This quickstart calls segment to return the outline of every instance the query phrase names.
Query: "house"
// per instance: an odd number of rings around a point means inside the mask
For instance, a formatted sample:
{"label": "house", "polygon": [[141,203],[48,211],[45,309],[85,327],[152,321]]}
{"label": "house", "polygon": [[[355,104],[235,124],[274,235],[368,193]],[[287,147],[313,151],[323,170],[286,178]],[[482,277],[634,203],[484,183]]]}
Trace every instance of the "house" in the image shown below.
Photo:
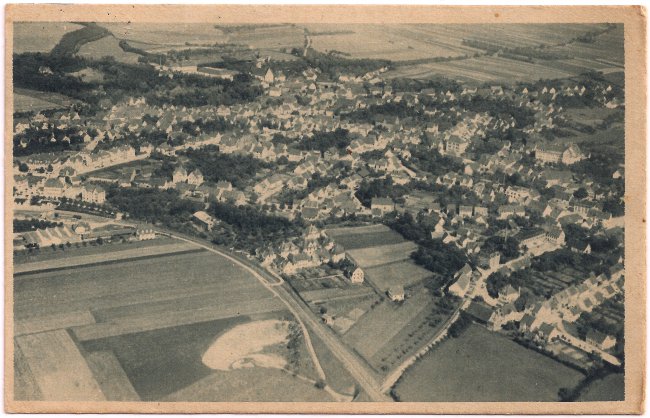
{"label": "house", "polygon": [[525,217],[525,210],[523,206],[519,205],[503,205],[498,208],[498,219],[506,219],[510,217]]}
{"label": "house", "polygon": [[469,288],[471,281],[471,274],[461,274],[458,278],[449,288],[447,292],[451,294],[461,298],[465,297]]}
{"label": "house", "polygon": [[207,231],[211,230],[214,226],[217,221],[204,211],[197,211],[192,215],[192,219],[196,224],[202,228]]}
{"label": "house", "polygon": [[510,284],[499,291],[498,297],[500,302],[505,304],[506,303],[511,303],[515,301],[519,298],[520,294],[520,289],[515,289]]}
{"label": "house", "polygon": [[363,270],[359,267],[357,267],[353,269],[346,273],[351,283],[358,284],[363,283],[364,279],[365,276]]}
{"label": "house", "polygon": [[204,178],[200,170],[197,169],[188,175],[187,175],[186,179],[187,183],[192,185],[199,186],[203,183],[204,179]]}
{"label": "house", "polygon": [[53,178],[46,180],[43,186],[43,195],[47,197],[51,197],[55,198],[63,196],[65,189],[65,184],[62,179],[58,178]]}
{"label": "house", "polygon": [[174,171],[172,175],[172,180],[174,184],[183,183],[181,182],[186,182],[188,178],[188,174],[186,170],[182,166],[178,166]]}
{"label": "house", "polygon": [[516,235],[520,243],[520,247],[525,247],[528,249],[532,249],[540,246],[547,242],[546,233],[540,229],[533,229],[529,230],[523,231]]}
{"label": "house", "polygon": [[136,229],[135,235],[135,239],[139,241],[150,240],[157,238],[155,232],[152,228],[145,226],[144,227],[140,227]]}
{"label": "house", "polygon": [[388,289],[387,294],[390,299],[395,302],[399,301],[403,301],[405,299],[405,295],[403,286],[392,286]]}
{"label": "house", "polygon": [[536,147],[535,150],[535,158],[542,163],[562,163],[566,165],[570,165],[587,158],[576,144],[564,145],[554,145],[544,144]]}
{"label": "house", "polygon": [[610,335],[608,335],[596,330],[589,330],[586,335],[586,342],[592,345],[597,347],[602,350],[608,350],[612,348],[616,345],[616,338]]}
{"label": "house", "polygon": [[389,213],[395,210],[395,205],[391,198],[385,198],[375,197],[377,198],[372,198],[371,203],[371,209],[374,216],[382,216],[387,213]]}
{"label": "house", "polygon": [[104,189],[98,186],[87,186],[82,189],[81,197],[83,201],[93,203],[100,204],[104,204],[106,200],[106,194]]}

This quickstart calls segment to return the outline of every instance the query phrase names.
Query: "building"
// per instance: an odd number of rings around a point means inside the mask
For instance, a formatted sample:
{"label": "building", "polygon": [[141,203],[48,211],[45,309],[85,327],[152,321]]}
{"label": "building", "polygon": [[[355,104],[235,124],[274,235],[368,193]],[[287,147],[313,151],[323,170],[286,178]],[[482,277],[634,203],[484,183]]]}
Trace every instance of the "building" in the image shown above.
{"label": "building", "polygon": [[390,299],[395,302],[402,301],[405,299],[405,295],[403,286],[393,286],[388,289],[387,294]]}
{"label": "building", "polygon": [[389,213],[395,210],[395,205],[391,198],[385,198],[375,197],[377,198],[372,198],[371,203],[371,209],[374,216],[382,216],[387,213]]}
{"label": "building", "polygon": [[155,239],[156,237],[155,231],[152,228],[145,226],[136,229],[135,235],[135,239],[138,241],[142,241]]}
{"label": "building", "polygon": [[106,200],[106,193],[104,189],[98,186],[85,186],[82,190],[81,196],[83,201],[91,203],[104,204]]}
{"label": "building", "polygon": [[511,303],[515,301],[519,298],[520,294],[520,289],[514,289],[511,284],[502,289],[499,293],[498,297],[500,302],[505,304],[507,303]]}
{"label": "building", "polygon": [[602,350],[608,350],[612,348],[616,345],[616,338],[610,335],[605,334],[596,330],[589,330],[586,335],[586,342],[592,345],[597,347]]}
{"label": "building", "polygon": [[350,270],[347,275],[350,280],[351,283],[359,284],[363,283],[365,275],[363,271],[360,267],[356,267],[356,268]]}
{"label": "building", "polygon": [[535,156],[537,160],[543,163],[562,163],[566,165],[570,165],[587,158],[576,144],[566,145],[552,145],[544,144],[536,147],[535,152]]}
{"label": "building", "polygon": [[193,214],[192,219],[195,223],[207,231],[211,230],[214,226],[216,222],[214,218],[213,218],[204,211],[199,211]]}

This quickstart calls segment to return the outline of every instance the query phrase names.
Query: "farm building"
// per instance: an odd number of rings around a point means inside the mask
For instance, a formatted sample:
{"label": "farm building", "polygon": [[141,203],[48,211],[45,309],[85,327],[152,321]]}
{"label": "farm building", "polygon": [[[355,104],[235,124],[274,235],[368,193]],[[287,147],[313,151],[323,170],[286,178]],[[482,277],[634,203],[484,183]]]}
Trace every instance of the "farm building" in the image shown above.
{"label": "farm building", "polygon": [[404,289],[403,286],[393,286],[388,289],[387,294],[390,299],[395,302],[399,301],[403,301],[405,297]]}
{"label": "farm building", "polygon": [[586,337],[586,341],[590,344],[594,345],[602,350],[606,350],[610,349],[614,347],[616,343],[616,338],[614,337],[595,330],[588,330]]}
{"label": "farm building", "polygon": [[213,218],[204,211],[199,211],[193,214],[192,219],[194,222],[205,230],[209,231],[213,228],[216,222],[214,218]]}

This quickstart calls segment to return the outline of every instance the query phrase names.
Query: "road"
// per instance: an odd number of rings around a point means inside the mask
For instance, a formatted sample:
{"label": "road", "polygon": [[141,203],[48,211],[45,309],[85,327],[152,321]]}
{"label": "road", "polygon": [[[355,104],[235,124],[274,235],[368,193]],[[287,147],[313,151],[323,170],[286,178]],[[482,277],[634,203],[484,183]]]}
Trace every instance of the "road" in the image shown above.
{"label": "road", "polygon": [[338,336],[321,321],[298,297],[280,277],[272,274],[257,265],[247,258],[197,238],[152,226],[158,233],[194,244],[231,261],[248,271],[270,291],[282,300],[300,324],[303,329],[308,350],[309,350],[319,375],[325,380],[326,376],[320,365],[312,344],[307,327],[319,337],[333,354],[342,362],[344,367],[373,401],[382,402],[392,402],[391,398],[382,393],[381,389],[372,371],[357,354],[353,352],[339,340]]}

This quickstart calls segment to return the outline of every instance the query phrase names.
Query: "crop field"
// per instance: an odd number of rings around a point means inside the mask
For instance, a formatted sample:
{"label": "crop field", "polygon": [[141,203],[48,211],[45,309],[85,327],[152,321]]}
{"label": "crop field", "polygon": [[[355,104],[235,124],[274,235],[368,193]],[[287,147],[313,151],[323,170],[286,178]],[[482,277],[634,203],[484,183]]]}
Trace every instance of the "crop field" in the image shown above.
{"label": "crop field", "polygon": [[73,100],[66,96],[57,93],[43,92],[19,88],[15,88],[14,91],[14,112],[24,112],[29,111],[38,112],[43,110],[64,108],[70,106],[73,102]]}
{"label": "crop field", "polygon": [[103,23],[101,25],[111,31],[116,38],[128,40],[130,45],[142,49],[152,52],[159,48],[163,48],[167,46],[188,47],[185,43],[207,45],[212,45],[218,42],[225,42],[225,35],[219,30],[215,28],[213,24],[205,23],[167,23],[163,24],[155,23]]}
{"label": "crop field", "polygon": [[397,385],[395,390],[402,401],[424,401],[428,402],[443,401],[471,402],[476,401],[494,402],[499,401],[558,401],[558,389],[565,387],[573,387],[582,379],[582,374],[534,351],[525,348],[478,325],[472,325],[457,338],[447,339],[417,362],[415,367],[408,369]]}
{"label": "crop field", "polygon": [[107,36],[98,40],[84,44],[79,50],[78,55],[90,59],[99,59],[108,56],[113,57],[116,61],[131,64],[137,63],[140,55],[130,52],[126,52],[119,47],[119,40],[112,36]]}
{"label": "crop field", "polygon": [[[37,273],[26,275],[14,283],[14,313],[16,321],[35,320],[65,313],[90,311],[98,318],[110,319],[115,327],[121,322],[137,324],[136,318],[149,318],[154,324],[140,323],[141,328],[147,329],[183,314],[191,319],[192,310],[196,310],[196,317],[200,316],[200,310],[214,310],[213,315],[220,315],[220,309],[230,315],[233,304],[252,305],[256,302],[261,307],[266,307],[269,311],[278,310],[283,306],[255,279],[228,260],[203,252],[134,260],[89,268],[83,267],[50,273]],[[248,314],[242,307],[240,314]],[[138,330],[128,329],[132,333]]]}
{"label": "crop field", "polygon": [[326,234],[338,244],[342,245],[344,249],[349,250],[364,248],[389,244],[396,244],[405,242],[404,238],[398,233],[383,225],[369,225],[371,226],[353,227],[347,227],[330,229],[326,230]]}
{"label": "crop field", "polygon": [[583,391],[578,399],[581,402],[606,401],[622,401],[625,397],[625,389],[624,374],[610,374],[604,378],[594,381]]}
{"label": "crop field", "polygon": [[359,321],[347,332],[343,338],[345,342],[351,346],[360,354],[369,361],[396,335],[420,313],[429,306],[431,297],[426,290],[422,290],[403,303],[397,304],[387,300],[378,305],[363,315]]}
{"label": "crop field", "polygon": [[13,37],[14,39],[13,52],[18,54],[28,52],[49,52],[54,48],[64,34],[81,28],[82,26],[74,23],[64,22],[16,22],[13,26]]}
{"label": "crop field", "polygon": [[[21,276],[14,284],[14,310],[16,345],[17,392],[27,399],[64,399],[67,395],[86,400],[105,398],[111,400],[159,399],[198,381],[209,374],[200,371],[202,367],[199,351],[210,344],[218,334],[232,325],[260,317],[285,315],[284,305],[246,272],[226,259],[202,251],[186,253],[167,253],[154,258],[122,259],[111,264],[89,267],[78,267],[52,272],[29,273]],[[163,251],[180,244],[171,240],[160,240],[166,244],[138,247],[135,251],[152,249]],[[290,383],[301,393],[311,393],[313,386],[301,380]],[[57,374],[60,384],[54,384],[40,370],[49,370],[58,365]],[[229,395],[213,393],[211,400],[227,399]],[[224,389],[231,386],[227,377],[221,384]],[[111,257],[110,246],[104,246],[105,256]],[[76,391],[70,390],[70,384],[83,388]],[[92,257],[96,255],[88,254],[80,257]],[[305,360],[305,368],[312,364]]]}
{"label": "crop field", "polygon": [[302,47],[304,43],[304,30],[300,27],[292,25],[252,26],[244,29],[234,31],[228,34],[226,40],[230,43],[245,45],[257,49],[270,49],[274,50],[285,49],[290,49],[294,47]]}
{"label": "crop field", "polygon": [[392,286],[399,285],[407,287],[420,282],[425,278],[431,276],[431,272],[417,265],[411,260],[405,260],[392,263],[383,264],[378,266],[369,268],[365,270],[366,278],[374,284],[378,289],[385,290]]}
{"label": "crop field", "polygon": [[[75,250],[68,250],[68,254],[73,253],[67,257],[52,258],[45,260],[19,264],[15,266],[14,273],[37,272],[41,270],[52,269],[68,269],[74,267],[79,267],[90,264],[114,262],[137,258],[152,257],[169,254],[192,251],[203,251],[192,244],[177,241],[171,242],[167,240],[153,240],[151,245],[126,245],[123,247],[114,247],[115,251],[107,252],[98,251],[94,254],[78,255],[73,255]],[[19,277],[15,280],[21,280],[22,276]]]}
{"label": "crop field", "polygon": [[347,252],[351,258],[363,269],[403,260],[409,259],[411,253],[417,249],[417,245],[409,241],[400,243],[396,244],[382,245],[373,247],[356,249]]}
{"label": "crop field", "polygon": [[74,401],[72,400],[99,401],[106,400],[80,352],[68,333],[64,329],[41,333],[16,337],[15,344],[22,354],[22,358],[26,363],[33,379],[40,391],[41,400]]}

